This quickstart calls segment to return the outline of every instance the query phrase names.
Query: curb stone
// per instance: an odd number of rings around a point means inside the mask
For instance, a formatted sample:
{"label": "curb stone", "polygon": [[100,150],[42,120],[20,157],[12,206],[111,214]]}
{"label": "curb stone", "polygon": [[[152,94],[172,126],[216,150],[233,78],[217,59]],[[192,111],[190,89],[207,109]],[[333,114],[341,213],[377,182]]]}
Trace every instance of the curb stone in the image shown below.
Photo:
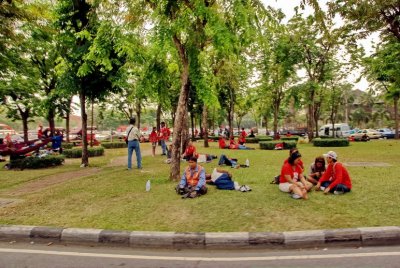
{"label": "curb stone", "polygon": [[50,227],[40,226],[0,225],[0,241],[7,242],[20,242],[24,241],[37,242],[49,242],[73,245],[108,246],[113,246],[139,248],[164,248],[179,249],[183,248],[212,249],[253,248],[278,249],[285,248],[295,248],[299,249],[320,247],[367,246],[400,245],[400,226],[368,227],[341,229],[301,231],[281,232],[211,232],[207,233],[187,232],[170,232],[126,231],[95,229]]}

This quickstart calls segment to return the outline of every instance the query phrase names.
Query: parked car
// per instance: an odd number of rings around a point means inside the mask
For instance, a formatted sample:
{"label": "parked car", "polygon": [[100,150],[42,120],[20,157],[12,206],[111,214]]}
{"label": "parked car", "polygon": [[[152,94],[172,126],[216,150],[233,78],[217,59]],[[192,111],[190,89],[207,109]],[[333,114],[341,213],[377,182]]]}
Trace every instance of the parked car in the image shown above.
{"label": "parked car", "polygon": [[350,135],[350,137],[355,139],[356,140],[360,140],[368,138],[367,139],[367,140],[372,139],[377,139],[382,137],[382,134],[379,132],[373,129],[362,129],[357,132],[353,134]]}
{"label": "parked car", "polygon": [[394,138],[395,134],[395,132],[390,129],[386,128],[380,128],[382,129],[377,129],[381,134],[383,138],[390,139]]}

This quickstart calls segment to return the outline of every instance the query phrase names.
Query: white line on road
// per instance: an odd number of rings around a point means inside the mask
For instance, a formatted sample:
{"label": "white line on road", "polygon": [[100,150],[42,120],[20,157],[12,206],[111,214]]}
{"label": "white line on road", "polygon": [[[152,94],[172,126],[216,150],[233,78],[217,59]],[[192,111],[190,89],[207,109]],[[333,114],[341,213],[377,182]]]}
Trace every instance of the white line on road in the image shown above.
{"label": "white line on road", "polygon": [[54,255],[63,256],[86,257],[108,258],[127,259],[159,260],[172,261],[197,261],[228,262],[251,261],[265,261],[288,260],[305,260],[318,259],[351,258],[374,257],[400,256],[400,252],[385,252],[363,253],[336,254],[316,255],[305,255],[297,256],[293,255],[283,256],[272,256],[250,257],[200,257],[158,256],[134,255],[115,254],[97,253],[66,252],[60,251],[31,250],[27,249],[10,249],[0,248],[0,253],[16,253],[33,254]]}

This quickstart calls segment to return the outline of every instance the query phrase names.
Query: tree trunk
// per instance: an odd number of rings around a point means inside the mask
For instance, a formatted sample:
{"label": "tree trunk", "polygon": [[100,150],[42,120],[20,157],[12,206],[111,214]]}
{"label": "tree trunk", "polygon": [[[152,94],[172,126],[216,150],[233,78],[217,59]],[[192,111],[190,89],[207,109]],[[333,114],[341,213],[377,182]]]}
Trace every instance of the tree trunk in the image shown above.
{"label": "tree trunk", "polygon": [[188,124],[188,112],[187,110],[184,114],[184,116],[182,124],[181,144],[181,153],[183,154],[186,149],[187,146],[190,139],[190,136]]}
{"label": "tree trunk", "polygon": [[192,111],[190,112],[191,126],[191,134],[193,139],[195,137],[195,133],[194,131],[195,127],[195,123],[194,112]]}
{"label": "tree trunk", "polygon": [[[88,152],[87,132],[87,123],[86,104],[86,97],[83,89],[81,89],[79,94],[81,109],[81,115],[82,123],[81,127],[82,133],[82,151],[81,166],[85,167],[89,165]],[[80,86],[83,87],[83,85]]]}
{"label": "tree trunk", "polygon": [[90,139],[90,147],[93,147],[93,133],[94,117],[94,102],[92,98],[91,103],[91,127],[90,136],[91,134]]}
{"label": "tree trunk", "polygon": [[47,115],[47,119],[49,123],[50,133],[51,136],[54,136],[55,132],[55,110],[52,105],[52,107],[49,108]]}
{"label": "tree trunk", "polygon": [[161,118],[162,105],[160,104],[158,104],[156,114],[156,126],[158,132],[160,130]]}
{"label": "tree trunk", "polygon": [[229,89],[230,91],[230,103],[228,115],[228,123],[229,127],[230,137],[232,137],[234,136],[233,129],[233,124],[234,106],[234,96],[233,89]]}
{"label": "tree trunk", "polygon": [[69,137],[70,131],[70,117],[71,111],[70,113],[72,101],[72,96],[68,101],[68,111],[67,109],[65,120],[66,118],[66,140],[69,144],[70,140],[70,135]]}
{"label": "tree trunk", "polygon": [[173,132],[172,151],[171,160],[170,179],[175,180],[179,180],[180,176],[180,156],[181,136],[183,128],[183,121],[185,118],[185,113],[187,113],[187,106],[189,94],[189,61],[184,47],[178,37],[175,35],[173,38],[174,44],[178,51],[180,58],[182,66],[181,81],[181,87],[179,99],[173,128]]}
{"label": "tree trunk", "polygon": [[136,110],[136,117],[137,115],[136,121],[138,129],[140,130],[141,122],[141,100],[138,100]]}
{"label": "tree trunk", "polygon": [[209,147],[208,138],[208,119],[207,121],[208,115],[208,110],[206,105],[204,104],[203,108],[202,119],[202,128],[203,136],[202,136],[204,140],[204,147],[207,148]]}
{"label": "tree trunk", "polygon": [[273,108],[274,108],[274,116],[273,114],[274,119],[273,123],[274,139],[277,140],[278,138],[278,122],[279,106],[281,105],[276,103]]}
{"label": "tree trunk", "polygon": [[394,99],[394,111],[395,127],[395,139],[399,139],[399,121],[398,108],[399,96],[395,96]]}
{"label": "tree trunk", "polygon": [[314,121],[313,110],[313,106],[311,102],[309,105],[308,103],[308,112],[307,125],[308,137],[311,142],[314,136]]}

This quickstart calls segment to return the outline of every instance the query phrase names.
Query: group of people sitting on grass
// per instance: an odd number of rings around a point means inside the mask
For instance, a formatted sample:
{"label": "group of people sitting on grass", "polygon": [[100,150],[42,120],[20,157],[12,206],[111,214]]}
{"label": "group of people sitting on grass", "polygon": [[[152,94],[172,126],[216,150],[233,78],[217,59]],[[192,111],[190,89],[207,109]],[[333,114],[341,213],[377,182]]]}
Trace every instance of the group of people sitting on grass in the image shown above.
{"label": "group of people sitting on grass", "polygon": [[[341,163],[337,161],[337,155],[334,151],[330,151],[322,156],[317,157],[314,163],[310,166],[310,170],[308,176],[304,174],[304,165],[301,158],[301,153],[295,148],[290,150],[289,158],[284,161],[279,178],[279,188],[282,192],[286,192],[291,194],[294,199],[308,199],[308,192],[313,188],[317,191],[322,191],[326,194],[330,193],[337,194],[343,194],[350,191],[352,187],[351,179],[346,168]],[[325,158],[328,164],[325,168]]]}

